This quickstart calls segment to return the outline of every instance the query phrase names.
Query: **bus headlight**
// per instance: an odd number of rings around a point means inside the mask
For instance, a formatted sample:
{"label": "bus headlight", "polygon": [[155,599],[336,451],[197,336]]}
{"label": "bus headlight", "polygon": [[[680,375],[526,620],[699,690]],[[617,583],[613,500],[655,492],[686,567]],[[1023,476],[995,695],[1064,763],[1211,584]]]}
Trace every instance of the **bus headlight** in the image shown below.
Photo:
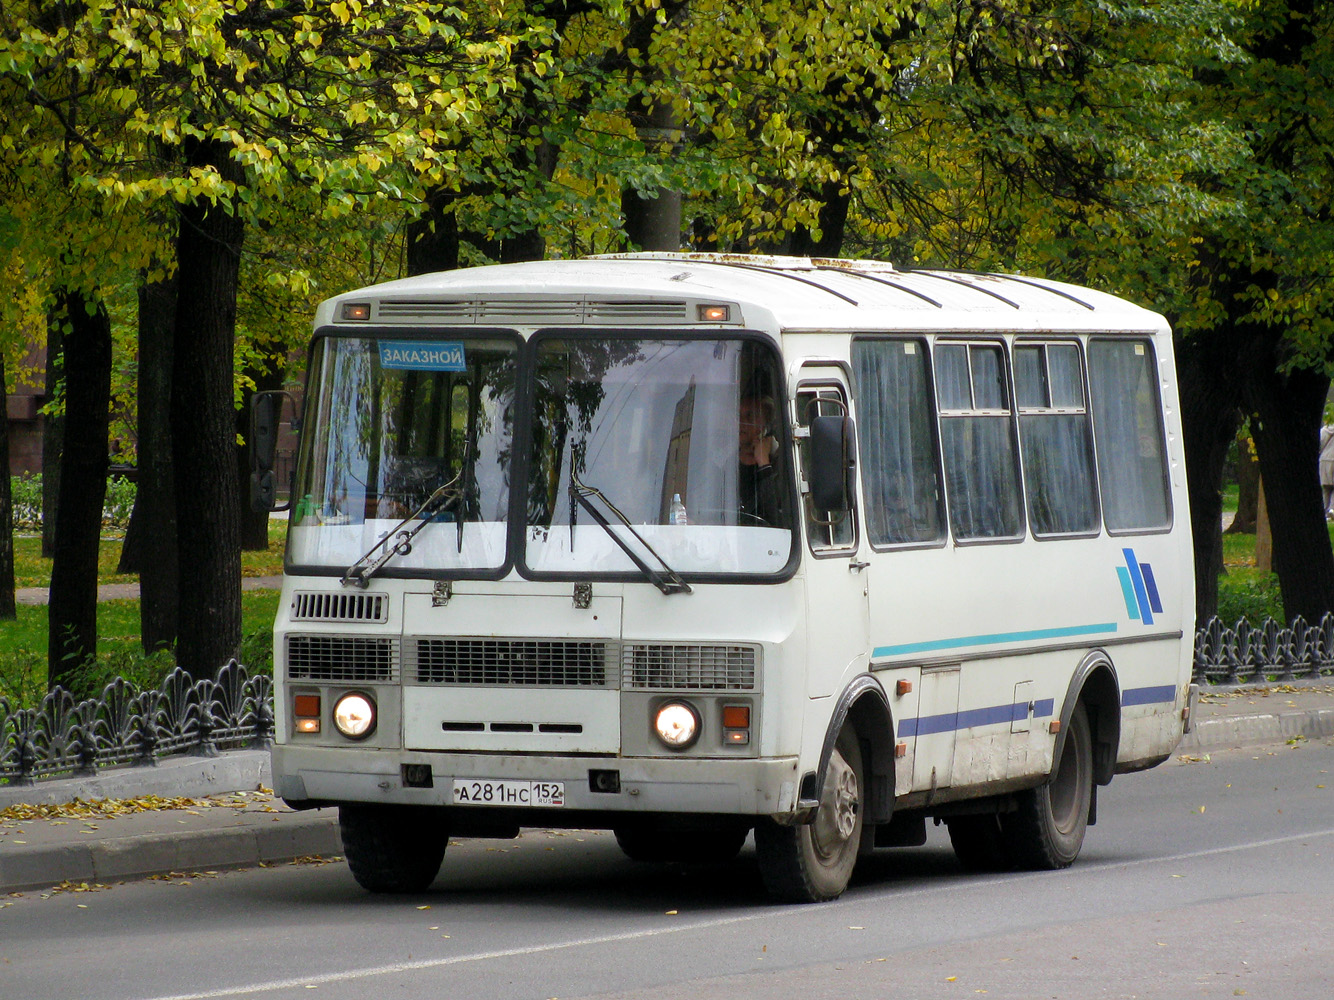
{"label": "bus headlight", "polygon": [[699,713],[692,705],[683,701],[670,701],[659,706],[654,715],[654,730],[657,737],[667,748],[674,750],[684,750],[693,745],[698,738],[701,726]]}
{"label": "bus headlight", "polygon": [[336,702],[333,711],[333,721],[336,728],[341,734],[350,739],[362,739],[368,736],[374,731],[376,723],[376,708],[373,699],[368,695],[356,692],[343,694]]}

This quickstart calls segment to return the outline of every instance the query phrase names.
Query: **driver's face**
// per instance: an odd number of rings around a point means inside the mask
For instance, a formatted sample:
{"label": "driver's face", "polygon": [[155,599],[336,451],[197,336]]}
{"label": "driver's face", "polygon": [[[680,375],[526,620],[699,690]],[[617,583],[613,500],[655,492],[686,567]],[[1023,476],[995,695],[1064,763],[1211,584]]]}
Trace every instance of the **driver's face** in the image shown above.
{"label": "driver's face", "polygon": [[739,443],[742,448],[753,447],[758,439],[763,428],[763,410],[761,405],[753,399],[741,400],[739,411]]}

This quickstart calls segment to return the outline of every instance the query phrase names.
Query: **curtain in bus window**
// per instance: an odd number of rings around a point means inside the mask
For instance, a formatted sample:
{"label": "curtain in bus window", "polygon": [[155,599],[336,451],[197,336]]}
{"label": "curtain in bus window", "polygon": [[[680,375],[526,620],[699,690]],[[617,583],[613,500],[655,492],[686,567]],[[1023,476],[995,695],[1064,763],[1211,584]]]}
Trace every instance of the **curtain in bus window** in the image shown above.
{"label": "curtain in bus window", "polygon": [[942,419],[942,444],[950,506],[951,529],[959,539],[1015,536],[1020,530],[1018,483],[1015,468],[1013,442],[1009,418],[996,416],[973,417],[952,416]]}
{"label": "curtain in bus window", "polygon": [[1096,530],[1098,514],[1089,424],[1083,396],[1078,347],[1074,344],[1024,345],[1014,349],[1015,392],[1020,409],[1020,433],[1030,523],[1035,534],[1083,532]]}
{"label": "curtain in bus window", "polygon": [[1161,528],[1169,525],[1171,516],[1160,409],[1152,347],[1148,342],[1099,339],[1089,342],[1089,378],[1104,516],[1108,531]]}
{"label": "curtain in bus window", "polygon": [[999,344],[940,344],[935,351],[941,420],[941,440],[952,531],[959,539],[1013,537],[1022,530],[1017,459],[1010,412],[1008,408],[1003,353]]}
{"label": "curtain in bus window", "polygon": [[942,537],[941,497],[925,343],[917,340],[857,340],[852,348],[859,420],[858,431],[866,505],[867,532],[873,544],[890,544],[934,541]]}

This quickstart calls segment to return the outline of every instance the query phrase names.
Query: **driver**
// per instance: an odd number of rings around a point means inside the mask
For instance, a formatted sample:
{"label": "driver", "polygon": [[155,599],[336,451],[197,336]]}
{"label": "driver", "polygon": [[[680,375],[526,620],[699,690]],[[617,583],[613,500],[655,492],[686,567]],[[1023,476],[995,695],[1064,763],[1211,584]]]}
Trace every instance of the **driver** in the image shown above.
{"label": "driver", "polygon": [[742,514],[771,525],[782,523],[781,505],[775,466],[780,451],[779,444],[774,435],[776,409],[772,399],[764,396],[748,396],[741,399],[739,409],[739,466],[738,483],[739,509]]}

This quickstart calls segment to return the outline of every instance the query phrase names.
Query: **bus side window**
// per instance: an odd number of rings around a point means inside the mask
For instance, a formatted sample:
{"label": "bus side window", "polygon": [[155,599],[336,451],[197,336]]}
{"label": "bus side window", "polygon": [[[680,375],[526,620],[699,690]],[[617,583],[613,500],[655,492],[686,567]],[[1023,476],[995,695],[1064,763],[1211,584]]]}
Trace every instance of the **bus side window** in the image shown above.
{"label": "bus side window", "polygon": [[1016,538],[1024,530],[1012,412],[1009,403],[1003,346],[998,343],[938,343],[935,352],[937,395],[951,528],[956,539]]}
{"label": "bus side window", "polygon": [[1098,338],[1089,342],[1089,377],[1099,475],[1105,523],[1109,532],[1167,528],[1171,524],[1171,509],[1161,413],[1153,348],[1147,340],[1118,340]]}
{"label": "bus side window", "polygon": [[[845,514],[812,510],[808,493],[804,503],[809,540],[813,550],[855,548],[857,535],[855,502]],[[797,426],[804,428],[809,427],[811,419],[817,416],[841,416],[847,412],[842,387],[834,385],[806,385],[797,390]],[[797,439],[802,480],[807,479],[809,474],[809,437],[801,436]]]}
{"label": "bus side window", "polygon": [[1029,521],[1035,535],[1096,532],[1098,525],[1097,485],[1093,470],[1091,434],[1078,343],[1067,342],[1053,343],[1021,343],[1014,348],[1014,373]]}
{"label": "bus side window", "polygon": [[929,353],[924,340],[914,339],[859,339],[854,342],[852,355],[858,413],[858,433],[868,537],[873,545],[939,542],[944,536],[943,500],[929,367]]}

